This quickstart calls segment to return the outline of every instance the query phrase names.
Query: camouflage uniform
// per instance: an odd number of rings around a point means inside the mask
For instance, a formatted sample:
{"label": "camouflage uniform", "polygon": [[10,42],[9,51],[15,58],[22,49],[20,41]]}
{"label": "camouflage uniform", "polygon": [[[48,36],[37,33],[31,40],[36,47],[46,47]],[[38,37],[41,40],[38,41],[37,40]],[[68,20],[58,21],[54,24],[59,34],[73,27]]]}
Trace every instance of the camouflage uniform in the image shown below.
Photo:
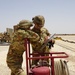
{"label": "camouflage uniform", "polygon": [[[40,15],[36,16],[32,18],[34,24],[36,25],[37,24],[39,28],[40,26],[40,29],[38,29],[34,26],[35,27],[31,30],[37,33],[40,37],[40,41],[35,44],[36,43],[32,43],[33,53],[39,52],[37,53],[42,53],[42,55],[44,56],[43,52],[44,53],[45,52],[49,52],[49,47],[47,45],[41,52],[40,49],[44,43],[45,42],[45,38],[49,36],[50,36],[50,34],[46,28],[43,28],[45,21],[44,17]],[[37,66],[37,61],[39,60],[33,60],[33,63],[31,64],[36,64]]]}
{"label": "camouflage uniform", "polygon": [[11,70],[11,75],[26,75],[22,68],[23,56],[23,54],[26,49],[24,46],[24,40],[25,38],[29,38],[30,42],[37,41],[39,40],[39,38],[38,34],[28,29],[32,26],[32,23],[30,21],[26,20],[22,20],[22,22],[21,20],[17,26],[17,31],[15,31],[12,42],[11,42],[7,56],[7,64],[8,66]]}
{"label": "camouflage uniform", "polygon": [[[41,29],[38,33],[37,30],[34,28],[31,30],[35,32],[40,36],[40,40],[38,42],[37,41],[35,45],[34,42],[32,43],[33,51],[42,52],[44,52],[44,50],[47,51],[45,49],[41,51],[39,51],[39,50],[44,43],[45,41],[45,37],[49,36],[50,35],[47,30],[46,28],[41,28]],[[42,31],[43,30],[45,31]]]}

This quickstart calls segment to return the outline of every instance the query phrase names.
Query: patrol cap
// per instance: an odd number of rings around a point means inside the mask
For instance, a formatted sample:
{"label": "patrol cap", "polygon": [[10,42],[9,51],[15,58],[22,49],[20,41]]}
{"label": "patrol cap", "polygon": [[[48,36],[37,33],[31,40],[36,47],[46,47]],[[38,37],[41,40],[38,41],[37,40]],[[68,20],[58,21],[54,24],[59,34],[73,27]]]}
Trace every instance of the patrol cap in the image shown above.
{"label": "patrol cap", "polygon": [[36,24],[44,26],[45,20],[45,19],[42,15],[38,15],[32,18],[33,23],[37,23]]}
{"label": "patrol cap", "polygon": [[28,20],[21,20],[18,25],[20,29],[21,28],[28,28],[32,26],[33,26],[32,22]]}

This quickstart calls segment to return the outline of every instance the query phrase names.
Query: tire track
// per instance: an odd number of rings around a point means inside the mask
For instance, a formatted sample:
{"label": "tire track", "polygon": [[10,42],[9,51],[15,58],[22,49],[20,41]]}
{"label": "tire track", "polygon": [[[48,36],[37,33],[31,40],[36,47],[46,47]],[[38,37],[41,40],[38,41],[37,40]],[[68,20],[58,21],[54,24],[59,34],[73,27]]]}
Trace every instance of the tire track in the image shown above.
{"label": "tire track", "polygon": [[69,50],[75,52],[75,48],[69,46],[56,42],[56,44],[60,46]]}

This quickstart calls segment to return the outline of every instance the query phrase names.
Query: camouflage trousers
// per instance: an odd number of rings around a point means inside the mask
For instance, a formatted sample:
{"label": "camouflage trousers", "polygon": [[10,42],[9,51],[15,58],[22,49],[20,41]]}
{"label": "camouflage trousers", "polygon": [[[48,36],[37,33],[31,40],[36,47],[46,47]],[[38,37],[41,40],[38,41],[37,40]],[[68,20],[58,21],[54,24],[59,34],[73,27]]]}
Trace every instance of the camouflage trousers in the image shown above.
{"label": "camouflage trousers", "polygon": [[26,75],[26,74],[22,68],[20,67],[23,65],[19,64],[15,65],[16,64],[12,63],[7,62],[8,67],[11,69],[11,75]]}
{"label": "camouflage trousers", "polygon": [[[40,52],[41,56],[49,56],[49,54],[44,54],[46,51],[47,53],[50,52],[50,49],[47,47],[45,48],[44,49],[42,52],[40,51],[33,50],[33,53],[38,53],[39,54]],[[37,65],[37,64],[39,60],[40,59],[34,59],[36,60],[32,60],[32,65]],[[40,55],[33,55],[33,57],[40,57]],[[49,64],[49,59],[43,59],[46,60]],[[39,50],[39,49],[38,48],[38,50]]]}
{"label": "camouflage trousers", "polygon": [[11,75],[26,75],[26,74],[21,68],[17,73],[13,74],[15,73],[11,72]]}
{"label": "camouflage trousers", "polygon": [[13,54],[9,54],[8,52],[7,57],[7,61],[6,59],[7,65],[11,71],[11,75],[26,75],[26,74],[22,68],[23,57],[22,56],[18,56],[18,55],[14,53],[14,56]]}

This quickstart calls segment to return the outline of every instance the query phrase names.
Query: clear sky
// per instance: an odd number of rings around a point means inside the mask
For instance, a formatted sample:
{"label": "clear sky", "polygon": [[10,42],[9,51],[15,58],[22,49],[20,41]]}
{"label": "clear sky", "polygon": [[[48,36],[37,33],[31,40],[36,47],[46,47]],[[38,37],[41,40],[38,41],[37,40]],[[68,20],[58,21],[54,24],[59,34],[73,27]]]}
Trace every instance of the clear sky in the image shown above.
{"label": "clear sky", "polygon": [[2,32],[6,31],[6,28],[13,28],[14,24],[15,25],[21,20],[25,19],[32,20],[32,16],[33,17],[37,15],[43,15],[45,17],[46,23],[45,21],[45,26],[49,31],[51,33],[59,33],[64,34],[62,33],[69,34],[67,33],[71,34],[75,34],[75,0],[0,0],[0,32]]}

